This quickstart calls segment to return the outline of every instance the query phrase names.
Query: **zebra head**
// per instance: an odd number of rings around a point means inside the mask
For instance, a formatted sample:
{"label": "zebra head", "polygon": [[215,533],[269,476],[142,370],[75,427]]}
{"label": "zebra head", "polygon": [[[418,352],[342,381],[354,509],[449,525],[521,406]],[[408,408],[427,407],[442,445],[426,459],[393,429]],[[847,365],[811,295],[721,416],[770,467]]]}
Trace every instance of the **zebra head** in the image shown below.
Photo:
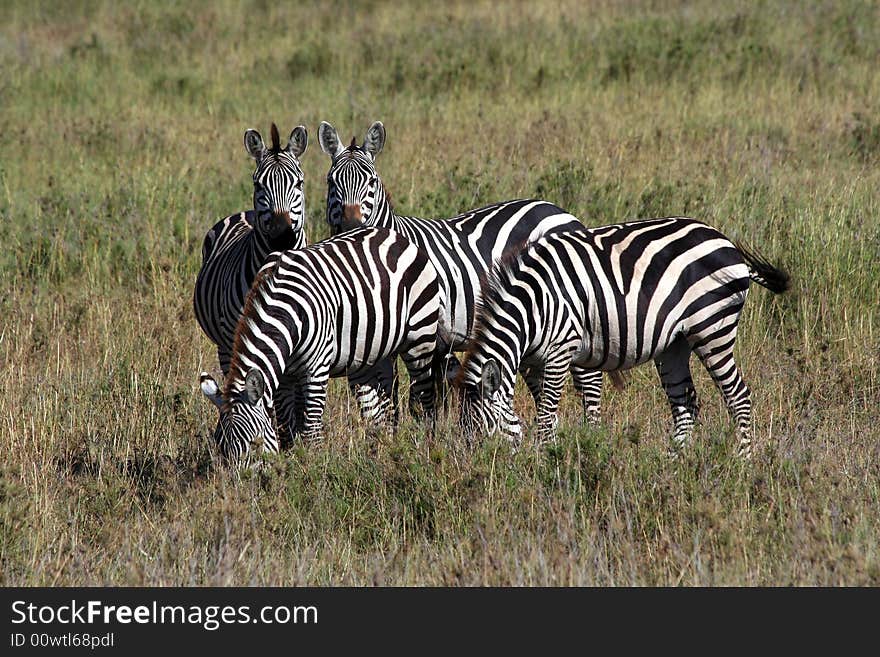
{"label": "zebra head", "polygon": [[384,203],[387,199],[375,166],[375,159],[383,148],[386,136],[383,124],[377,120],[367,131],[363,144],[359,147],[354,138],[347,148],[343,147],[336,130],[327,122],[321,122],[318,136],[322,150],[333,159],[328,175],[327,220],[333,235],[361,225],[377,225],[377,206]]}
{"label": "zebra head", "polygon": [[287,145],[282,149],[277,128],[274,122],[271,127],[271,146],[267,147],[258,131],[250,129],[245,132],[244,143],[246,150],[256,162],[256,168],[253,174],[254,194],[254,208],[256,216],[256,228],[268,239],[275,239],[290,234],[298,246],[304,229],[305,201],[303,186],[304,176],[298,158],[305,152],[308,142],[307,130],[302,126],[297,126],[290,134]]}
{"label": "zebra head", "polygon": [[522,430],[519,419],[514,413],[511,405],[510,396],[506,394],[502,386],[502,376],[500,367],[496,359],[490,358],[484,362],[478,375],[474,376],[474,362],[462,366],[463,370],[460,377],[461,399],[459,426],[469,444],[479,431],[489,437],[499,431],[513,443],[518,444],[521,438]]}
{"label": "zebra head", "polygon": [[274,424],[274,412],[266,392],[265,381],[261,372],[254,367],[247,373],[243,390],[238,393],[221,394],[218,384],[211,376],[203,372],[200,378],[200,386],[204,395],[218,407],[220,414],[217,426],[214,432],[214,439],[224,459],[246,466],[250,461],[251,454],[274,453],[279,451],[278,439]]}

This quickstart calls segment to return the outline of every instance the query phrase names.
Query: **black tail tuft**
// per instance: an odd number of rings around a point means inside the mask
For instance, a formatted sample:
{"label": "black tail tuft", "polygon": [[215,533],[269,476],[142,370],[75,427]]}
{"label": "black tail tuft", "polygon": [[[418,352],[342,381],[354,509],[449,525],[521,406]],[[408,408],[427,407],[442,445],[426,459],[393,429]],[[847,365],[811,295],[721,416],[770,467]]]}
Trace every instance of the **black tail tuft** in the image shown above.
{"label": "black tail tuft", "polygon": [[791,280],[789,275],[783,270],[772,265],[759,253],[746,247],[738,242],[734,244],[744,258],[749,268],[749,278],[776,294],[784,293],[789,289]]}

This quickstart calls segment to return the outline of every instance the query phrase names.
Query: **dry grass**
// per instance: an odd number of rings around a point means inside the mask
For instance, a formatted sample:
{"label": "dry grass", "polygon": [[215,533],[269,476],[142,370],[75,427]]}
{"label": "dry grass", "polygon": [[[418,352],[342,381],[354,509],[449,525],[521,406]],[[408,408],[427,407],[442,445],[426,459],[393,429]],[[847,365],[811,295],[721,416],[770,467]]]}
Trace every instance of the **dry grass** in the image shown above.
{"label": "dry grass", "polygon": [[[880,584],[880,430],[877,426],[880,283],[878,201],[880,145],[880,15],[874,3],[629,2],[455,3],[338,3],[141,3],[4,3],[0,9],[0,217],[4,247],[0,253],[0,359],[5,365],[0,383],[0,584]],[[748,467],[732,457],[733,430],[704,371],[696,373],[705,413],[692,452],[677,465],[666,460],[667,406],[651,367],[632,372],[626,392],[607,391],[603,428],[581,429],[573,395],[565,397],[560,442],[547,451],[512,453],[494,440],[467,452],[448,421],[433,444],[412,445],[418,429],[408,424],[397,438],[367,439],[343,384],[332,385],[326,446],[290,451],[256,476],[217,468],[208,439],[216,413],[198,392],[197,373],[216,366],[213,351],[194,321],[190,303],[203,234],[218,217],[250,205],[250,162],[240,144],[245,127],[308,125],[313,142],[305,156],[310,236],[322,238],[325,159],[314,136],[320,119],[331,120],[343,136],[381,118],[390,134],[379,170],[402,212],[438,217],[503,198],[534,194],[557,201],[594,226],[630,217],[684,214],[700,217],[790,268],[794,291],[778,299],[757,288],[747,303],[738,354],[755,394],[756,432],[765,452]],[[525,394],[516,403],[529,416]]]}

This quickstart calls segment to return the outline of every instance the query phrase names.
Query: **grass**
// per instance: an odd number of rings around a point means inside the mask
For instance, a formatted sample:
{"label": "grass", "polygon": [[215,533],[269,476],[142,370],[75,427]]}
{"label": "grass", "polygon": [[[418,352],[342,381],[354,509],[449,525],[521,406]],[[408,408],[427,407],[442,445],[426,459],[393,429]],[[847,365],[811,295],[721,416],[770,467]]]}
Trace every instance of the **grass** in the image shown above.
{"label": "grass", "polygon": [[[873,2],[683,2],[396,3],[142,2],[125,4],[85,1],[0,3],[0,236],[0,363],[0,583],[7,585],[405,584],[880,585],[880,431],[878,425],[880,334],[880,104],[880,11]],[[494,439],[466,450],[448,418],[430,445],[407,420],[397,437],[368,438],[342,382],[331,386],[326,445],[285,453],[256,475],[219,468],[208,439],[217,415],[197,390],[197,372],[216,368],[215,354],[193,318],[191,298],[204,233],[217,218],[251,205],[250,162],[240,143],[246,127],[307,125],[313,142],[304,156],[310,239],[325,237],[323,178],[329,163],[317,145],[316,128],[326,118],[345,136],[381,118],[389,132],[378,166],[400,212],[441,217],[504,198],[539,196],[560,203],[592,226],[638,217],[688,214],[754,245],[793,274],[793,291],[779,298],[756,287],[746,305],[737,354],[754,394],[756,436],[764,452],[748,466],[733,457],[733,429],[705,371],[694,369],[704,411],[691,451],[678,463],[665,458],[668,410],[652,367],[632,371],[626,391],[607,390],[602,428],[583,429],[573,394],[564,397],[559,443],[545,450],[512,452]],[[515,403],[527,418],[531,412],[521,389]]]}

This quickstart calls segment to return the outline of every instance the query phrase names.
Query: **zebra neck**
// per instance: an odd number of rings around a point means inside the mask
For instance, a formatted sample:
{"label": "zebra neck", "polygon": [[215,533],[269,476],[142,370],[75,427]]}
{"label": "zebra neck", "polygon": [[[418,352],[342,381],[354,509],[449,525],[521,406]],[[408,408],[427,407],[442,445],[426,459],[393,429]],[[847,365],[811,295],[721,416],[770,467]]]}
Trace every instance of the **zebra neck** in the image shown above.
{"label": "zebra neck", "polygon": [[384,187],[380,184],[379,192],[377,194],[374,201],[374,206],[370,214],[369,220],[365,222],[367,225],[384,228],[390,230],[399,231],[400,227],[399,216],[395,214],[390,202],[385,192]]}
{"label": "zebra neck", "polygon": [[490,352],[479,348],[467,355],[467,362],[463,365],[465,372],[464,377],[465,385],[480,391],[482,375],[485,365],[490,359],[494,360],[498,363],[501,373],[501,381],[500,390],[505,398],[512,398],[514,388],[519,356],[501,350]]}
{"label": "zebra neck", "polygon": [[470,338],[470,348],[466,357],[467,364],[466,373],[468,383],[480,384],[480,377],[486,362],[493,358],[501,368],[501,389],[512,395],[516,374],[524,355],[532,346],[534,335],[532,324],[522,312],[504,299],[499,299],[490,293],[488,299],[481,300],[478,304],[477,314]]}
{"label": "zebra neck", "polygon": [[261,372],[265,385],[264,395],[268,406],[272,407],[275,392],[277,388],[280,374],[262,362],[256,363],[245,357],[232,364],[223,393],[224,400],[228,401],[245,396],[245,377],[250,370],[256,368]]}
{"label": "zebra neck", "polygon": [[267,302],[272,296],[273,274],[265,272],[258,276],[250,293],[237,328],[234,348],[225,398],[229,398],[244,391],[247,373],[252,369],[257,368],[263,375],[267,402],[271,407],[275,392],[296,351],[302,347],[299,343],[302,330],[298,309],[294,303],[286,304],[284,311],[287,317],[278,317],[274,322],[263,319],[272,313]]}
{"label": "zebra neck", "polygon": [[302,249],[308,246],[304,231],[301,230],[272,239],[267,238],[263,233],[257,230],[253,230],[251,244],[251,253],[250,253],[253,271],[252,276],[264,265],[269,254],[278,251],[282,251],[290,249]]}

